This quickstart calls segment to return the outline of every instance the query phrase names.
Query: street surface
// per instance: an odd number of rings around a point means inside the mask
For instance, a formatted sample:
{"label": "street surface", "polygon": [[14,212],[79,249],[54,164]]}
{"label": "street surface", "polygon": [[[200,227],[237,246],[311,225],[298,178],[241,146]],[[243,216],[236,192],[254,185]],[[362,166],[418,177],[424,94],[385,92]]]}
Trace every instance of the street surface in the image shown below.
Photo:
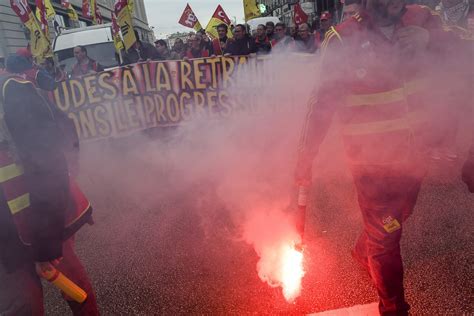
{"label": "street surface", "polygon": [[[377,295],[368,275],[351,259],[350,251],[361,229],[361,217],[357,208],[355,190],[340,157],[339,169],[317,172],[306,229],[305,271],[302,294],[293,305],[285,301],[279,288],[271,288],[259,279],[256,270],[257,256],[252,247],[241,240],[231,216],[216,196],[212,182],[189,182],[177,187],[182,179],[171,170],[152,168],[146,149],[123,146],[120,155],[87,156],[88,148],[84,148],[80,182],[94,205],[96,224],[83,229],[77,236],[77,252],[90,274],[102,315],[203,314],[308,314],[377,302]],[[470,195],[460,179],[460,167],[465,155],[467,139],[461,137],[462,157],[455,163],[442,162],[431,165],[428,177],[424,183],[415,212],[406,224],[401,246],[406,269],[406,294],[414,315],[466,315],[474,313],[473,281],[473,224],[474,194]],[[62,302],[57,291],[48,286],[46,301],[48,315],[64,315],[68,313],[67,305]],[[109,147],[121,146],[119,141],[88,145],[107,152]],[[325,170],[324,163],[316,163],[318,170]]]}

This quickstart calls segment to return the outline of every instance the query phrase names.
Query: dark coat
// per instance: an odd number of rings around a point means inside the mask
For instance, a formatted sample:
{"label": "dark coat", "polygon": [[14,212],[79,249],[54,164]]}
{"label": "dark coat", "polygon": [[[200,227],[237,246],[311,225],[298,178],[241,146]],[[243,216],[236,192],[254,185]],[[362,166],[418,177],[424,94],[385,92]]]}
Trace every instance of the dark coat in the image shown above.
{"label": "dark coat", "polygon": [[136,47],[131,47],[123,56],[123,64],[126,65],[149,60],[155,60],[159,58],[159,55],[156,49],[152,44],[146,42],[138,41]]}
{"label": "dark coat", "polygon": [[255,40],[255,42],[256,50],[257,54],[269,54],[271,51],[272,50],[272,46],[271,42],[268,37],[266,37],[262,40],[257,37]]}
{"label": "dark coat", "polygon": [[8,269],[16,266],[28,255],[32,261],[49,261],[62,257],[62,247],[65,224],[65,216],[69,200],[69,176],[67,164],[63,152],[64,144],[61,131],[49,106],[39,94],[31,82],[18,80],[10,80],[4,85],[5,80],[1,80],[4,93],[3,100],[5,114],[4,118],[14,144],[24,169],[24,179],[28,186],[32,211],[31,229],[34,233],[32,237],[32,244],[28,252],[25,252],[16,232],[16,227],[12,226],[12,218],[4,196],[0,192],[0,259]]}
{"label": "dark coat", "polygon": [[247,55],[258,52],[257,51],[257,50],[254,39],[247,35],[244,38],[240,39],[236,39],[228,44],[227,49],[226,47],[225,53],[228,54],[235,56],[242,55]]}

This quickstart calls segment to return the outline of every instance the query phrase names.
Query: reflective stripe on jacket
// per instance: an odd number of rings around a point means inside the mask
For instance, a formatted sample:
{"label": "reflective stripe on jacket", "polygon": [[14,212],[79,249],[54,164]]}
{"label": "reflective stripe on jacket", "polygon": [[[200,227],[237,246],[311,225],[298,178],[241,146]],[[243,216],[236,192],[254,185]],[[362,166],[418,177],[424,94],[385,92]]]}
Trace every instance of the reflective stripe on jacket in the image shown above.
{"label": "reflective stripe on jacket", "polygon": [[[10,74],[4,74],[0,79],[0,185],[0,189],[3,194],[12,217],[20,240],[26,245],[32,244],[34,222],[31,224],[30,214],[36,210],[32,207],[23,167],[6,123],[4,112],[4,96],[9,81],[13,80],[18,83],[31,84],[31,82]],[[92,209],[89,202],[72,179],[69,179],[69,202],[66,210],[64,210],[66,224],[63,231],[63,239],[65,240],[69,238],[86,223],[91,220]]]}
{"label": "reflective stripe on jacket", "polygon": [[[361,13],[353,16],[351,20],[339,27],[332,28],[326,33],[326,37],[322,44],[323,51],[334,41],[341,43],[343,51],[349,54],[344,62],[348,65],[342,82],[346,93],[338,112],[342,127],[342,134],[348,159],[352,164],[371,165],[397,164],[407,162],[422,149],[420,136],[427,128],[430,102],[428,94],[433,81],[425,69],[427,64],[419,63],[407,67],[408,61],[401,59],[396,47],[396,40],[389,39],[371,24],[370,17]],[[406,13],[399,24],[394,27],[393,33],[399,28],[426,21],[422,26],[428,29],[436,25],[428,20],[432,17],[423,9],[416,6],[409,6]]]}

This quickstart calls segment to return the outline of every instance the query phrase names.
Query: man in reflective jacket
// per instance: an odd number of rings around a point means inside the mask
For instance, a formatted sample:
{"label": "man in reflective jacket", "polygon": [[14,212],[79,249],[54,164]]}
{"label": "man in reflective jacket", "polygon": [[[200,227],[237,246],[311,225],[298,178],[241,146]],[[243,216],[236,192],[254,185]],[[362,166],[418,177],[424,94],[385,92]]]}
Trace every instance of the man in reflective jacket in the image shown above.
{"label": "man in reflective jacket", "polygon": [[310,186],[312,163],[325,136],[335,113],[339,115],[346,154],[356,187],[364,225],[364,229],[353,252],[353,256],[368,270],[379,294],[379,310],[382,315],[408,315],[409,306],[405,299],[403,283],[403,268],[400,250],[400,241],[404,222],[413,211],[425,172],[427,146],[432,136],[428,106],[432,106],[442,98],[441,90],[437,88],[441,77],[438,71],[444,71],[438,64],[450,46],[447,42],[453,35],[443,30],[440,18],[423,6],[406,6],[403,0],[369,0],[365,9],[327,32],[322,45],[321,73],[325,74],[324,80],[310,99],[308,112],[301,139],[296,175],[296,181],[299,186]]}

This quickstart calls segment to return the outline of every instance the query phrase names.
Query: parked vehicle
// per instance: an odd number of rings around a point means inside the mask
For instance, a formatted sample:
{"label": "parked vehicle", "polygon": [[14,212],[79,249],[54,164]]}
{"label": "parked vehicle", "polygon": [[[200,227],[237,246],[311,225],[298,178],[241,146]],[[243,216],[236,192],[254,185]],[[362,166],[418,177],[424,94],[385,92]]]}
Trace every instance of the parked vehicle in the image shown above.
{"label": "parked vehicle", "polygon": [[76,61],[74,56],[73,49],[78,45],[83,46],[87,49],[89,57],[95,60],[106,68],[110,68],[118,66],[120,64],[115,49],[112,35],[111,24],[106,24],[63,30],[55,39],[53,45],[53,49],[60,66],[65,69],[65,71],[70,72],[73,66]]}

